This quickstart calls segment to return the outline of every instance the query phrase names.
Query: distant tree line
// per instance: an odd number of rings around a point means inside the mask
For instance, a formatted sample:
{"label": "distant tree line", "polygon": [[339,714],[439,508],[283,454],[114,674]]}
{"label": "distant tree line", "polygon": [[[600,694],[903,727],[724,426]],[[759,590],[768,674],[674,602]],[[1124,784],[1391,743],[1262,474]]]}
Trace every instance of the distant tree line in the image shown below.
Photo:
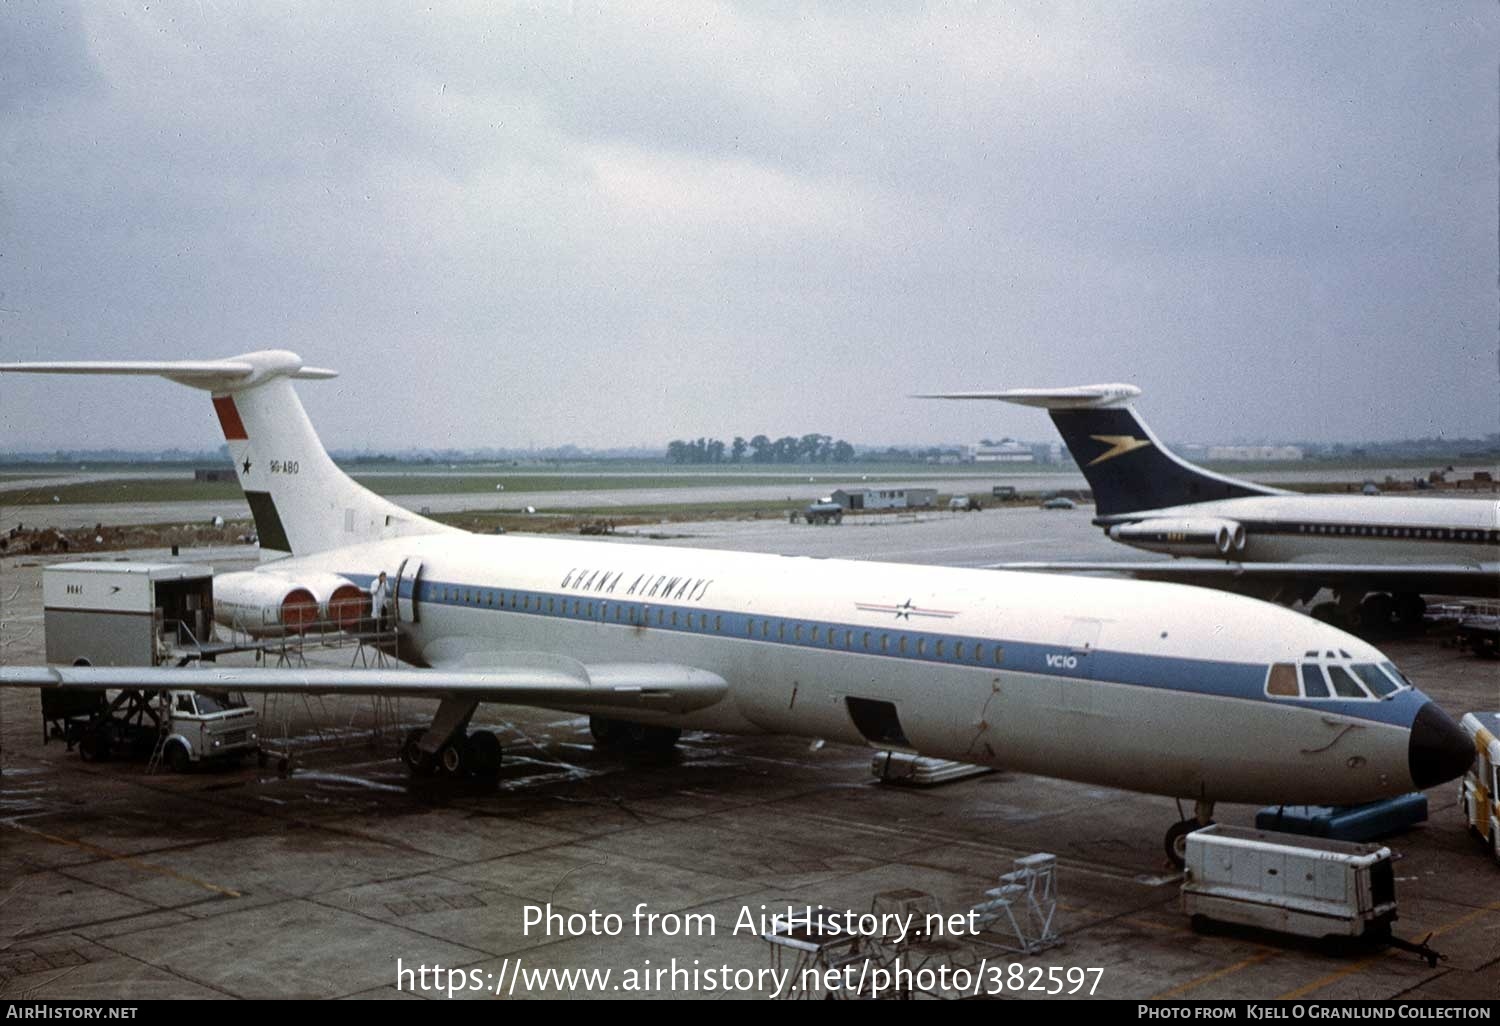
{"label": "distant tree line", "polygon": [[764,434],[747,439],[737,436],[728,444],[718,439],[674,440],[668,443],[666,457],[668,462],[675,464],[743,464],[848,463],[854,459],[855,449],[850,443],[821,434],[807,434],[800,437],[788,436],[773,440]]}

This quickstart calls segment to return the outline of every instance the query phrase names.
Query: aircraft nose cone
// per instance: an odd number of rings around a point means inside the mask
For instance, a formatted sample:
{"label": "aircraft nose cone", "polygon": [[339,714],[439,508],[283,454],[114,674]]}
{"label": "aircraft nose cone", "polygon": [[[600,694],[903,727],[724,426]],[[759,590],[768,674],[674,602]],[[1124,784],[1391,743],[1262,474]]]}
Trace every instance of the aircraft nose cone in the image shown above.
{"label": "aircraft nose cone", "polygon": [[1472,740],[1454,721],[1433,702],[1429,701],[1418,709],[1410,730],[1409,759],[1411,777],[1417,789],[1425,789],[1459,777],[1467,770],[1475,757],[1476,751]]}

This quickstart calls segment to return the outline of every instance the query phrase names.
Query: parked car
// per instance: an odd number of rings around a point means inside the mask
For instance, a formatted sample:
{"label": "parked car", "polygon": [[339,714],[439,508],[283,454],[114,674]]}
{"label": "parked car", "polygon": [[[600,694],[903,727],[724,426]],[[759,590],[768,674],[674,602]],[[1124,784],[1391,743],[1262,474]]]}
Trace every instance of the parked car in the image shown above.
{"label": "parked car", "polygon": [[1055,496],[1048,499],[1041,504],[1041,509],[1054,510],[1071,510],[1076,508],[1076,503],[1066,497],[1060,496]]}

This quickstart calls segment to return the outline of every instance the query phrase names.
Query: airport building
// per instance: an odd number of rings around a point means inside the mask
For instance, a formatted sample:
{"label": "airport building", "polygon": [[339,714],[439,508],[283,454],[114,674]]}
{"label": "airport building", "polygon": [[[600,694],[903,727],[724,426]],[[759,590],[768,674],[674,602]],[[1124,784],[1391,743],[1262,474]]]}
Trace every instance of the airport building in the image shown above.
{"label": "airport building", "polygon": [[1014,439],[1007,438],[996,442],[985,441],[967,446],[967,458],[969,462],[982,463],[1034,463],[1036,458],[1031,446],[1020,443]]}
{"label": "airport building", "polygon": [[1206,459],[1212,461],[1252,461],[1261,462],[1284,461],[1297,461],[1303,459],[1304,453],[1300,447],[1288,445],[1277,446],[1269,445],[1222,445],[1207,447],[1204,454]]}

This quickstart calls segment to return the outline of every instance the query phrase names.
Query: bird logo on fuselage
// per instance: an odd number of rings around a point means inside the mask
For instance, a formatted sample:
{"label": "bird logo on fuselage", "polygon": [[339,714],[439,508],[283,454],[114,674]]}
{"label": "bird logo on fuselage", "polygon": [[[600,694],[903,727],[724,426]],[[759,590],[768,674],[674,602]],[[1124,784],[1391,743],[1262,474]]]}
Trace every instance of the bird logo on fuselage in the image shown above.
{"label": "bird logo on fuselage", "polygon": [[1093,466],[1132,451],[1152,444],[1150,440],[1137,438],[1129,435],[1091,435],[1091,439],[1104,443],[1110,447],[1104,452],[1089,462],[1088,466]]}

